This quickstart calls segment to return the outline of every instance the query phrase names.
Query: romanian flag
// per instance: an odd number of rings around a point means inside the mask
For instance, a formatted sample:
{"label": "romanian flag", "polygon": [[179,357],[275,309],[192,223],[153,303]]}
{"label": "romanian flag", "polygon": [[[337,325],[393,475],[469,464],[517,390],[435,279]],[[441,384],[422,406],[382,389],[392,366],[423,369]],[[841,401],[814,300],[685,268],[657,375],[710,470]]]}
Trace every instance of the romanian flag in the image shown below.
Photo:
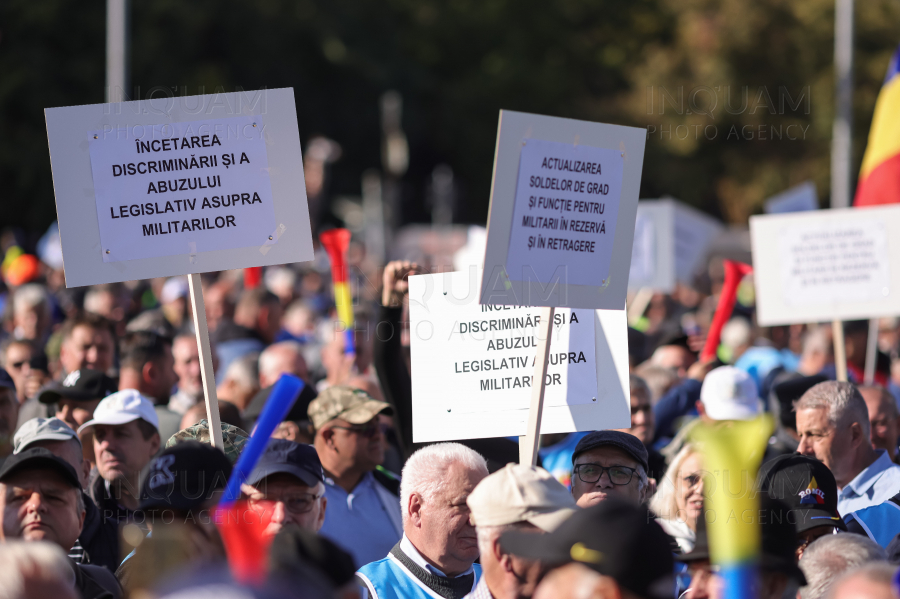
{"label": "romanian flag", "polygon": [[862,165],[856,194],[854,202],[854,206],[870,206],[900,202],[900,47],[892,57],[884,83],[876,103],[867,146]]}
{"label": "romanian flag", "polygon": [[355,353],[353,333],[354,317],[352,298],[349,283],[348,268],[346,262],[346,254],[349,247],[351,235],[350,231],[346,229],[331,229],[320,234],[320,241],[328,254],[331,264],[334,295],[339,320],[346,331],[346,340],[345,353]]}

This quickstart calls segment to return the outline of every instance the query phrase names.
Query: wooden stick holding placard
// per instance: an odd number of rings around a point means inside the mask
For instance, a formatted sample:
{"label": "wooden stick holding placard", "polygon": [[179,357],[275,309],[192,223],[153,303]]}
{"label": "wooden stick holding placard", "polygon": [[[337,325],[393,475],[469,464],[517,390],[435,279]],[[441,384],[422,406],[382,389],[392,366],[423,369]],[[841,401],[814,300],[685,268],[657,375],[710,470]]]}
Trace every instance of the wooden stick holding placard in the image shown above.
{"label": "wooden stick holding placard", "polygon": [[874,378],[877,360],[878,346],[879,318],[873,318],[869,320],[869,325],[867,341],[867,347],[864,372],[864,385],[872,385],[874,382]]}
{"label": "wooden stick holding placard", "polygon": [[538,332],[537,347],[532,384],[532,394],[528,414],[526,435],[519,438],[519,464],[525,464],[536,465],[540,441],[540,428],[541,424],[550,346],[550,341],[555,310],[553,307],[543,307],[541,311]]}
{"label": "wooden stick holding placard", "polygon": [[832,320],[833,341],[834,355],[836,370],[836,376],[838,381],[848,381],[843,325],[841,320]]}
{"label": "wooden stick holding placard", "polygon": [[200,358],[201,375],[210,433],[210,441],[213,447],[224,450],[224,446],[219,411],[208,329],[202,290],[200,274],[189,274],[188,277],[190,297],[192,305],[193,318]]}

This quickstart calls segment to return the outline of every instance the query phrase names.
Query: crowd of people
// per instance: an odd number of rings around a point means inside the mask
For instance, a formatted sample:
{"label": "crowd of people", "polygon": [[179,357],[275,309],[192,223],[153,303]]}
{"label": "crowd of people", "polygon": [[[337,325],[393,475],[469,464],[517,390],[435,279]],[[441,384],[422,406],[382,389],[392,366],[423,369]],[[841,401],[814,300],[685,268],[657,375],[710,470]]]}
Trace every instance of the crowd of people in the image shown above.
{"label": "crowd of people", "polygon": [[[683,286],[670,295],[657,294],[629,328],[631,428],[541,436],[538,466],[519,464],[516,439],[479,439],[423,445],[412,443],[412,402],[407,305],[408,277],[429,268],[398,260],[377,269],[356,246],[350,261],[373,284],[358,284],[352,354],[334,311],[327,260],[268,268],[260,273],[229,271],[202,275],[224,448],[213,448],[185,277],[65,289],[61,261],[51,242],[25,267],[4,266],[0,378],[0,598],[117,599],[121,597],[286,597],[496,599],[722,597],[726,585],[719,565],[711,559],[709,525],[717,519],[706,499],[720,481],[704,464],[704,450],[691,431],[771,414],[776,425],[750,493],[759,494],[759,509],[745,518],[761,529],[762,547],[752,597],[900,597],[900,457],[897,450],[900,421],[900,326],[894,320],[881,322],[874,383],[863,384],[868,323],[846,323],[844,340],[851,382],[837,381],[830,324],[761,329],[753,324],[752,299],[738,303],[715,359],[698,361],[720,285],[711,276],[705,294]],[[223,510],[224,489],[279,378],[288,373],[306,383],[240,489],[241,500]]]}

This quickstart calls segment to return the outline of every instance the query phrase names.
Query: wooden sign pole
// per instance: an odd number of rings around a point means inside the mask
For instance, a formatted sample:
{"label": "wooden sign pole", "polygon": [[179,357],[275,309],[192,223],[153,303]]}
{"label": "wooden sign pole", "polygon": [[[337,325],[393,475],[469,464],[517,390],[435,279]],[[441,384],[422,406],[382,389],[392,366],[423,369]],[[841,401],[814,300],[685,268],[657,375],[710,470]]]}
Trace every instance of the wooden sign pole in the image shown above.
{"label": "wooden sign pole", "polygon": [[526,435],[519,438],[519,464],[525,464],[536,465],[540,443],[540,429],[542,417],[550,344],[555,308],[551,307],[543,307],[540,314],[540,324],[538,328],[537,350],[534,367],[531,402],[529,408]]}
{"label": "wooden sign pole", "polygon": [[867,347],[864,374],[864,385],[873,385],[877,361],[879,324],[879,318],[873,318],[869,320],[869,327],[867,341]]}
{"label": "wooden sign pole", "polygon": [[845,382],[848,381],[844,334],[842,320],[833,320],[832,323],[833,338],[834,356],[837,380]]}
{"label": "wooden sign pole", "polygon": [[189,274],[188,277],[190,297],[192,305],[193,318],[200,357],[201,375],[207,412],[207,419],[210,430],[210,439],[212,446],[224,450],[221,425],[209,337],[208,328],[202,291],[201,274]]}

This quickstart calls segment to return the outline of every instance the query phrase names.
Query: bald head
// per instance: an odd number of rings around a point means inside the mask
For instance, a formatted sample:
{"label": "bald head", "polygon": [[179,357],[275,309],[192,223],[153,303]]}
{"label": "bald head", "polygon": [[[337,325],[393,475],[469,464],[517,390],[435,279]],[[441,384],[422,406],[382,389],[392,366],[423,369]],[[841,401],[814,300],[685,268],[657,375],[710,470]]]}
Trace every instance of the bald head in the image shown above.
{"label": "bald head", "polygon": [[291,374],[308,381],[309,376],[307,364],[302,354],[302,346],[294,341],[283,341],[270,346],[261,353],[259,359],[259,380],[261,389],[275,384],[282,374]]}

